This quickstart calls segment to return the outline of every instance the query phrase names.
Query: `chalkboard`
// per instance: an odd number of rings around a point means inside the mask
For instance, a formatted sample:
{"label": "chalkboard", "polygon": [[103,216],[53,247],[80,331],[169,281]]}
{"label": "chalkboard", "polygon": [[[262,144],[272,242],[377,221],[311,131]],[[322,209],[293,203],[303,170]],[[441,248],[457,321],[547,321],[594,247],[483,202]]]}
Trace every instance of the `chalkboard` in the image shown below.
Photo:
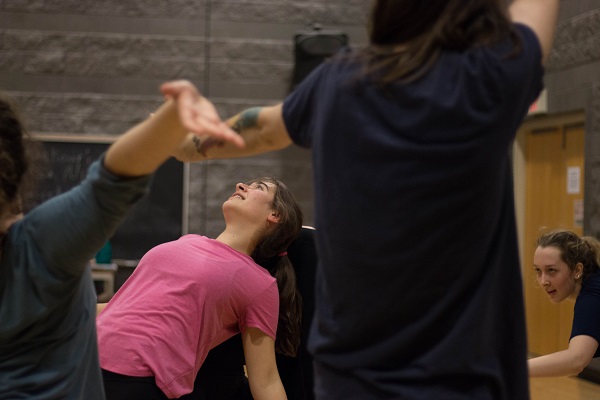
{"label": "chalkboard", "polygon": [[[161,243],[178,239],[184,233],[184,205],[185,177],[184,164],[174,159],[170,159],[158,169],[154,176],[149,194],[138,203],[130,212],[110,241],[112,248],[112,256],[116,259],[138,260],[151,248]],[[32,167],[33,171],[32,191],[25,196],[23,208],[25,212],[48,199],[66,191],[75,186],[84,179],[90,164],[106,151],[112,139],[104,138],[34,136],[32,141],[33,155]]]}

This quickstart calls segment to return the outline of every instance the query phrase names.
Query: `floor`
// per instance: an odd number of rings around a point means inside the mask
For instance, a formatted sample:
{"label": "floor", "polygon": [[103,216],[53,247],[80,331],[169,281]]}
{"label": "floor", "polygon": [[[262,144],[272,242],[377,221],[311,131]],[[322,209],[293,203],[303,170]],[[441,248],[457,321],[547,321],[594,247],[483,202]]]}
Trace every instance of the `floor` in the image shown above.
{"label": "floor", "polygon": [[530,378],[530,385],[531,400],[600,400],[600,385],[586,380],[574,377],[563,377],[559,378]]}

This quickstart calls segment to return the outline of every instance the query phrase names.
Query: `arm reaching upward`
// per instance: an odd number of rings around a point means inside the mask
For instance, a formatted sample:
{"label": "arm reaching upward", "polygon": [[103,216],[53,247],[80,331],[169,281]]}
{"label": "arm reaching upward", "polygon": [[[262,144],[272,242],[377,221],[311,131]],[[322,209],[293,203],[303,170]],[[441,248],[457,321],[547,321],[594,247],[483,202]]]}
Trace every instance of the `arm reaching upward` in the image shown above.
{"label": "arm reaching upward", "polygon": [[113,173],[123,176],[140,176],[152,173],[173,154],[190,132],[194,135],[200,135],[213,138],[225,142],[231,142],[234,146],[243,147],[244,143],[241,137],[230,129],[219,117],[212,104],[198,92],[196,88],[188,81],[174,81],[166,84],[177,88],[177,91],[171,94],[166,102],[151,117],[132,128],[120,137],[108,150],[105,159],[105,167]]}
{"label": "arm reaching upward", "polygon": [[228,119],[227,123],[239,136],[245,143],[244,147],[237,146],[233,143],[224,141],[216,137],[206,137],[202,135],[189,135],[183,143],[173,154],[179,161],[190,162],[199,161],[207,159],[216,159],[245,157],[282,149],[288,146],[292,143],[284,123],[282,115],[282,103],[267,107],[256,107],[248,109],[235,116]]}
{"label": "arm reaching upward", "polygon": [[509,8],[509,13],[513,22],[521,23],[528,26],[534,31],[540,42],[542,50],[542,62],[546,61],[552,47],[558,14],[560,0],[514,0]]}

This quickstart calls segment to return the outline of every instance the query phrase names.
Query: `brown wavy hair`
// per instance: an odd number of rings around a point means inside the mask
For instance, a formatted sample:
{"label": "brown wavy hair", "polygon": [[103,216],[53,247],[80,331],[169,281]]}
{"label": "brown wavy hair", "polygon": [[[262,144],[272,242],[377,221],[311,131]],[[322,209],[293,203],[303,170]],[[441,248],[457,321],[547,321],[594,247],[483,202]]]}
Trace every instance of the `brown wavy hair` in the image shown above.
{"label": "brown wavy hair", "polygon": [[537,246],[542,248],[549,247],[556,247],[560,252],[560,257],[569,267],[571,271],[574,271],[577,264],[581,263],[583,266],[582,280],[591,274],[600,269],[600,243],[596,238],[588,236],[579,237],[576,233],[566,230],[556,230],[539,236],[537,240]]}
{"label": "brown wavy hair", "polygon": [[357,55],[357,59],[365,65],[364,74],[374,78],[375,82],[383,85],[395,81],[413,81],[424,75],[434,64],[443,51],[463,51],[469,48],[497,43],[510,37],[514,45],[514,50],[508,55],[515,54],[521,49],[521,42],[508,15],[505,1],[501,0],[374,0],[368,27],[370,44]]}
{"label": "brown wavy hair", "polygon": [[268,270],[276,279],[280,297],[279,318],[275,346],[276,352],[289,356],[295,356],[301,339],[302,299],[297,287],[295,270],[291,261],[286,254],[288,247],[298,235],[302,226],[303,216],[301,209],[291,191],[279,180],[268,177],[253,180],[247,184],[258,182],[267,182],[273,184],[276,188],[271,208],[279,217],[278,223],[264,236],[251,255],[255,262]]}

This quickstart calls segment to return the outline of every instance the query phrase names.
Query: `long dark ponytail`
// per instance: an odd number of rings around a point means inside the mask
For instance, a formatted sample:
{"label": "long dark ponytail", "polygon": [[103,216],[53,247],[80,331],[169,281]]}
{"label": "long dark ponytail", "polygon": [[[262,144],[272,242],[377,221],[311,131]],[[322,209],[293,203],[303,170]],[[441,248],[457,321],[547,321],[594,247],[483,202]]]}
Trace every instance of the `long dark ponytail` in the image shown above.
{"label": "long dark ponytail", "polygon": [[279,317],[275,346],[276,352],[289,356],[295,356],[301,339],[302,299],[297,287],[295,270],[287,254],[287,248],[297,236],[302,226],[302,212],[290,190],[281,182],[273,178],[261,178],[251,182],[259,181],[273,183],[276,187],[272,208],[279,217],[278,223],[271,229],[257,246],[252,254],[252,258],[260,265],[267,269],[276,279],[278,287],[280,300]]}

